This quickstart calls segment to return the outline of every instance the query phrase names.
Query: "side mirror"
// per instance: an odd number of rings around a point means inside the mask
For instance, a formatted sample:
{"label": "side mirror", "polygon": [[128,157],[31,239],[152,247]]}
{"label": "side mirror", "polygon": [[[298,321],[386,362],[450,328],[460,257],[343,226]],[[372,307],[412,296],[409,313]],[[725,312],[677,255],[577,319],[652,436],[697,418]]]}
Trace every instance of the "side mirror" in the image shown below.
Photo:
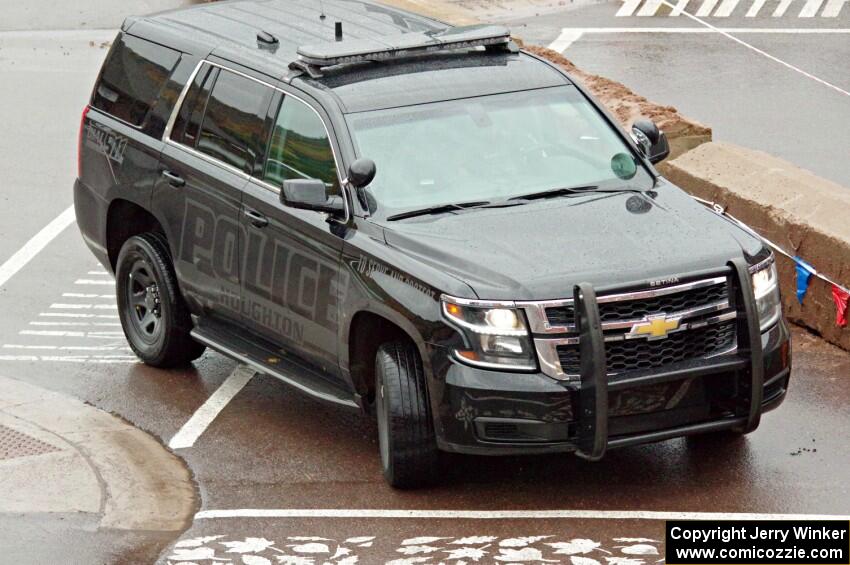
{"label": "side mirror", "polygon": [[656,164],[664,160],[669,155],[670,151],[666,136],[651,120],[636,120],[632,126],[632,137],[647,158],[652,164]]}
{"label": "side mirror", "polygon": [[348,175],[348,182],[354,187],[359,189],[368,186],[372,181],[376,174],[376,165],[371,159],[361,158],[355,161],[349,166]]}
{"label": "side mirror", "polygon": [[280,196],[281,202],[285,205],[295,208],[325,212],[335,214],[345,211],[345,206],[342,197],[327,194],[327,187],[323,181],[316,179],[290,179],[284,181]]}

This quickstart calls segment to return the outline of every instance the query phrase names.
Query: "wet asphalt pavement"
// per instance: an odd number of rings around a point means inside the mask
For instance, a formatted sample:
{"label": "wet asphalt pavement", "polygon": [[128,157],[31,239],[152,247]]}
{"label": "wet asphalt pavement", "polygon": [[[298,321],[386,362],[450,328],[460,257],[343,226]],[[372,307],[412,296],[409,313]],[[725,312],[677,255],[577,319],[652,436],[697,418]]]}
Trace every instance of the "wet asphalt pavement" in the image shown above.
{"label": "wet asphalt pavement", "polygon": [[[415,492],[392,491],[380,476],[375,428],[372,420],[315,402],[269,377],[255,376],[190,448],[176,450],[193,472],[200,497],[200,514],[174,546],[158,537],[94,537],[109,562],[217,562],[292,563],[380,563],[394,559],[432,563],[565,561],[573,554],[617,565],[657,562],[663,555],[663,520],[594,517],[563,519],[404,518],[363,516],[357,510],[533,511],[550,510],[764,513],[848,514],[850,498],[846,469],[850,460],[850,356],[799,330],[794,331],[794,372],[787,400],[779,409],[766,415],[756,433],[738,440],[682,439],[613,451],[600,463],[587,463],[569,455],[521,458],[448,457],[439,486]],[[0,289],[4,323],[0,329],[0,373],[76,397],[121,417],[167,443],[235,369],[235,362],[209,352],[189,370],[161,371],[135,363],[118,328],[112,281],[94,261],[72,224]],[[7,116],[15,139],[5,136],[0,157],[2,175],[0,261],[4,261],[30,237],[70,205],[79,115],[104,51],[87,44],[22,64],[13,73],[0,43],[0,95],[4,108],[18,108]],[[0,528],[0,550],[27,560],[26,544],[40,544],[44,553],[92,541],[63,538],[61,525],[54,520]],[[277,511],[278,517],[215,517],[215,511],[235,510]],[[670,96],[686,91],[690,74],[683,73]],[[344,517],[314,517],[314,510],[339,510]],[[761,142],[748,145],[770,149],[771,137],[761,130]],[[614,75],[652,98],[653,90]]]}
{"label": "wet asphalt pavement", "polygon": [[[582,34],[563,50],[564,55],[584,70],[618,81],[655,102],[676,107],[684,115],[710,126],[715,139],[766,151],[846,187],[850,187],[850,6],[846,3],[835,17],[799,17],[803,2],[792,2],[783,17],[772,17],[779,0],[766,1],[756,17],[746,17],[754,2],[741,0],[728,17],[707,16],[701,19],[764,52],[759,53],[715,32],[703,33],[708,28],[684,15],[672,16],[662,4],[655,16],[615,16],[623,3],[611,2],[581,6],[557,13],[506,21],[514,33],[530,43],[549,46],[565,29]],[[699,13],[700,3],[690,2],[687,12]],[[806,76],[782,64],[791,65],[812,76]],[[635,34],[620,28],[644,30]],[[838,89],[831,88],[815,79],[823,80]]]}

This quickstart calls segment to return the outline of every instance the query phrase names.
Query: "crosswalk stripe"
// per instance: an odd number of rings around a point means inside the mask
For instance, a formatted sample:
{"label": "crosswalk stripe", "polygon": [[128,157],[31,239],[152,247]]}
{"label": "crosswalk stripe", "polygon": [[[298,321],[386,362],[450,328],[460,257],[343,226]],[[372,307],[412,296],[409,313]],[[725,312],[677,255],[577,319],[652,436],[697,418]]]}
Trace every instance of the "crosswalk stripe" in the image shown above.
{"label": "crosswalk stripe", "polygon": [[739,2],[739,0],[723,0],[718,8],[714,13],[714,17],[726,17],[730,16]]}
{"label": "crosswalk stripe", "polygon": [[699,17],[705,17],[710,16],[716,5],[718,0],[703,0],[702,4],[696,14]]}
{"label": "crosswalk stripe", "polygon": [[750,8],[747,12],[745,16],[749,18],[756,17],[763,6],[767,0],[754,0]]}
{"label": "crosswalk stripe", "polygon": [[672,10],[669,15],[672,16],[680,16],[683,11],[684,11],[686,7],[690,0],[678,0],[675,6]]}
{"label": "crosswalk stripe", "polygon": [[781,0],[779,4],[772,14],[773,17],[782,17],[789,7],[793,0]]}
{"label": "crosswalk stripe", "polygon": [[[616,17],[638,16],[642,17],[658,15],[659,8],[663,5],[669,5],[673,4],[665,0],[623,0],[623,4],[616,13]],[[816,17],[822,6],[825,6],[820,16],[824,18],[834,18],[839,15],[845,3],[850,2],[850,0],[806,0],[802,8],[796,16],[802,18]],[[703,0],[695,14],[698,17],[730,17],[742,0]],[[764,7],[766,0],[748,0],[749,4],[745,17],[752,18],[757,17]],[[771,15],[773,18],[784,17],[795,0],[780,0]],[[668,15],[672,17],[681,16],[685,10],[690,0],[677,0]],[[86,284],[97,284],[94,282]]]}
{"label": "crosswalk stripe", "polygon": [[617,11],[616,16],[619,17],[627,16],[631,16],[638,7],[642,0],[625,0],[623,6]]}
{"label": "crosswalk stripe", "polygon": [[642,8],[637,12],[637,16],[654,16],[658,9],[662,5],[662,0],[646,0]]}
{"label": "crosswalk stripe", "polygon": [[804,18],[810,18],[815,16],[820,8],[824,0],[807,0],[803,8],[799,14],[799,17]]}
{"label": "crosswalk stripe", "polygon": [[822,12],[821,17],[829,18],[833,17],[837,17],[842,8],[844,3],[849,0],[828,0],[826,6]]}

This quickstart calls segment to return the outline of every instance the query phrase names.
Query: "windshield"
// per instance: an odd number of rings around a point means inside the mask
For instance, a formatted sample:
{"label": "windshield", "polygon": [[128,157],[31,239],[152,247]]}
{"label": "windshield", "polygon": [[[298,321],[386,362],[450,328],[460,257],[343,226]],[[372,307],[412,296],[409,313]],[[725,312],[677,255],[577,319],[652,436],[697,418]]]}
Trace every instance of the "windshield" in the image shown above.
{"label": "windshield", "polygon": [[648,171],[637,162],[630,148],[576,88],[565,86],[351,114],[347,116],[359,155],[376,161],[377,175],[367,190],[372,212],[383,217],[399,212],[447,204],[475,201],[495,201],[549,190],[579,186],[597,186],[601,188],[652,188],[653,180]]}

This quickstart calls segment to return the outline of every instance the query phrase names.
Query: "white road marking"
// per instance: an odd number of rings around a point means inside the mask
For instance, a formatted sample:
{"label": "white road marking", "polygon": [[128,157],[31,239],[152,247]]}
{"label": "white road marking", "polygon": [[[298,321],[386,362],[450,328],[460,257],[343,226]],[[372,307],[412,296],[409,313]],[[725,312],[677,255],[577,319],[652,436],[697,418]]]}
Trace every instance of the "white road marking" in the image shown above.
{"label": "white road marking", "polygon": [[68,346],[46,345],[29,345],[7,344],[3,344],[1,348],[8,349],[33,350],[49,350],[72,351],[131,351],[130,347],[124,346]]}
{"label": "white road marking", "polygon": [[[644,16],[654,16],[663,2],[659,0],[623,0],[623,4],[616,13],[615,17]],[[729,17],[740,0],[723,0],[719,8],[714,10],[719,0],[704,0],[695,14],[699,17]],[[844,4],[850,0],[826,0],[827,4],[820,17],[833,18],[838,16]],[[825,0],[807,0],[797,17],[806,18],[814,17]],[[771,17],[783,17],[794,0],[780,0]],[[752,0],[752,4],[746,13],[746,17],[755,17],[764,5],[766,0]],[[672,17],[681,15],[689,0],[677,0],[677,5],[668,15]]]}
{"label": "white road marking", "polygon": [[391,509],[233,509],[229,510],[208,510],[196,512],[195,519],[236,518],[347,518],[360,519],[364,518],[461,519],[485,520],[500,519],[598,519],[621,520],[633,519],[644,520],[850,520],[850,515],[789,514],[773,513],[725,513],[703,512],[647,511],[548,510],[480,510],[413,510]]}
{"label": "white road marking", "polygon": [[690,0],[678,0],[676,5],[669,15],[672,17],[679,16],[684,11],[686,7]]}
{"label": "white road marking", "polygon": [[837,17],[845,2],[847,2],[850,0],[827,0],[827,4],[820,16],[826,18]]}
{"label": "white road marking", "polygon": [[637,12],[637,16],[641,16],[645,17],[650,16],[654,16],[656,12],[661,5],[661,0],[645,0],[643,7]]}
{"label": "white road marking", "polygon": [[107,271],[100,269],[102,270],[92,270],[87,272],[88,275],[94,275],[111,276]]}
{"label": "white road marking", "polygon": [[716,17],[727,17],[731,15],[735,8],[738,4],[740,0],[723,0],[718,8],[713,15]]}
{"label": "white road marking", "polygon": [[30,239],[16,252],[0,266],[0,286],[2,286],[14,275],[30,261],[67,227],[75,221],[74,209],[72,205],[49,223]]}
{"label": "white road marking", "polygon": [[615,15],[618,17],[631,16],[638,7],[642,0],[625,0],[623,6],[619,9]]}
{"label": "white road marking", "polygon": [[747,12],[744,16],[749,18],[756,17],[766,1],[767,0],[754,0],[752,4]]}
{"label": "white road marking", "polygon": [[717,3],[717,0],[703,0],[701,5],[696,14],[701,17],[710,16],[711,12],[714,8]]}
{"label": "white road marking", "polygon": [[574,42],[580,38],[582,34],[582,30],[563,29],[558,37],[549,45],[549,49],[562,53]]}
{"label": "white road marking", "polygon": [[109,363],[132,363],[141,362],[134,356],[91,356],[87,355],[79,356],[41,356],[11,355],[0,355],[0,361],[26,361],[31,362],[35,361],[46,362],[92,363],[106,364]]}
{"label": "white road marking", "polygon": [[[846,96],[850,97],[850,92],[844,90],[839,87],[828,82],[772,55],[732,35],[728,32],[716,27],[709,23],[687,12],[682,13],[687,17],[741,45],[808,78],[840,93]],[[661,0],[664,4],[672,8],[672,4],[666,0]]]}
{"label": "white road marking", "polygon": [[83,326],[104,327],[120,327],[121,323],[117,322],[50,322],[30,321],[28,325],[39,326],[70,327],[75,326],[79,327]]}
{"label": "white road marking", "polygon": [[236,396],[255,374],[254,370],[245,365],[240,365],[232,372],[222,384],[192,416],[169,442],[169,448],[178,449],[191,447],[229,402]]}
{"label": "white road marking", "polygon": [[77,279],[74,284],[81,285],[103,285],[112,286],[116,283],[111,279]]}
{"label": "white road marking", "polygon": [[824,0],[807,0],[804,6],[799,15],[799,17],[804,18],[810,18],[815,16],[820,8]]}
{"label": "white road marking", "polygon": [[63,293],[61,297],[74,298],[85,298],[90,299],[95,298],[110,299],[114,299],[117,297],[113,294],[96,294],[74,293]]}
{"label": "white road marking", "polygon": [[[603,27],[577,28],[563,28],[562,33],[568,31],[573,33],[588,34],[594,34],[611,33],[615,34],[632,33],[677,34],[700,34],[723,33],[754,34],[813,34],[817,35],[822,34],[850,34],[850,28],[720,28],[712,26],[710,28],[700,27]],[[690,16],[687,12],[683,13]]]}
{"label": "white road marking", "polygon": [[782,17],[789,7],[793,0],[781,0],[777,7],[774,11],[772,15],[774,17]]}
{"label": "white road marking", "polygon": [[117,309],[117,304],[101,304],[79,303],[55,303],[50,305],[50,309]]}
{"label": "white road marking", "polygon": [[112,319],[118,319],[118,314],[98,314],[76,313],[43,312],[38,314],[41,317],[75,318],[81,318]]}
{"label": "white road marking", "polygon": [[124,337],[123,332],[103,331],[92,332],[72,331],[48,330],[21,330],[18,335],[23,335],[47,337],[75,337],[98,338],[107,338]]}

